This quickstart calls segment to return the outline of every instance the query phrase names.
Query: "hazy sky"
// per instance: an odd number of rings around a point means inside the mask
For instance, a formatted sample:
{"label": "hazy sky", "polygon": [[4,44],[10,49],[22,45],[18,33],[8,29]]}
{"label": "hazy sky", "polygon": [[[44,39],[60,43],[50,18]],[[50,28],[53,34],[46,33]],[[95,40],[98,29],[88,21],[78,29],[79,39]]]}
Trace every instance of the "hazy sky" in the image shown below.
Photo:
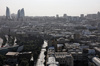
{"label": "hazy sky", "polygon": [[85,14],[98,13],[96,12],[100,11],[100,0],[0,0],[0,15],[5,15],[6,10],[6,6],[8,6],[10,8],[10,12],[13,13],[17,13],[18,9],[24,8],[25,12],[25,15],[30,16],[56,16],[54,15],[59,14],[61,16],[65,13],[68,15],[75,16],[79,16],[81,14]]}

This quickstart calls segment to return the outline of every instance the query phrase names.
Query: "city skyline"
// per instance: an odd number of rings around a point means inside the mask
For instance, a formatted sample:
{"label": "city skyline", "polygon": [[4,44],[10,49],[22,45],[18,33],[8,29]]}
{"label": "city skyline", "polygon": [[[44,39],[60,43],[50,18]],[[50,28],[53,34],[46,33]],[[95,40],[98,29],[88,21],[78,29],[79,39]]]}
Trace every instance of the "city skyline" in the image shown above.
{"label": "city skyline", "polygon": [[100,12],[100,3],[99,5],[100,0],[87,0],[89,1],[85,0],[74,0],[76,1],[70,0],[60,0],[62,1],[58,0],[33,0],[35,1],[31,0],[30,1],[26,0],[20,0],[22,1],[16,0],[18,1],[14,0],[1,0],[0,3],[2,6],[0,6],[0,16],[5,15],[6,7],[6,6],[9,7],[11,14],[13,13],[17,14],[17,10],[20,8],[24,8],[25,12],[25,15],[28,16],[56,16],[54,15],[59,14],[59,16],[63,16],[63,14],[66,14],[72,16],[79,16],[81,14],[86,14],[84,15],[89,14],[93,14],[98,12],[99,10]]}

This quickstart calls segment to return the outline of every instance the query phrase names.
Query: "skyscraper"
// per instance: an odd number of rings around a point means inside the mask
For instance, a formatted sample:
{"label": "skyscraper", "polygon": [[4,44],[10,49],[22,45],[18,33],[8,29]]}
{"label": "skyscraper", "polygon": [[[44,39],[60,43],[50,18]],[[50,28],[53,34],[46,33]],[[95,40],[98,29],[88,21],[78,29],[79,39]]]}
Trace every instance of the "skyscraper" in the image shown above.
{"label": "skyscraper", "polygon": [[11,19],[10,12],[10,10],[7,6],[6,8],[6,19]]}
{"label": "skyscraper", "polygon": [[17,17],[19,20],[20,16],[20,8],[17,13]]}
{"label": "skyscraper", "polygon": [[24,8],[20,9],[22,10],[19,9],[17,15],[17,19],[21,19],[22,18],[23,19],[25,15],[24,10]]}
{"label": "skyscraper", "polygon": [[25,16],[24,9],[25,8],[22,8],[20,13],[20,17],[23,18]]}

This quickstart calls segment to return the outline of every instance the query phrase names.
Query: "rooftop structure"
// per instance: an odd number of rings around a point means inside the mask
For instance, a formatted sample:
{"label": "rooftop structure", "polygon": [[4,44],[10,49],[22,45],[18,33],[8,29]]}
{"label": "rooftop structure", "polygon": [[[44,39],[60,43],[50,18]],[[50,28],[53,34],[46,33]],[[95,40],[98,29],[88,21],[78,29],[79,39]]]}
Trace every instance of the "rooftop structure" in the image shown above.
{"label": "rooftop structure", "polygon": [[98,66],[100,66],[100,58],[94,57],[93,56],[92,61]]}
{"label": "rooftop structure", "polygon": [[20,53],[18,52],[9,52],[5,55],[12,56],[16,56]]}

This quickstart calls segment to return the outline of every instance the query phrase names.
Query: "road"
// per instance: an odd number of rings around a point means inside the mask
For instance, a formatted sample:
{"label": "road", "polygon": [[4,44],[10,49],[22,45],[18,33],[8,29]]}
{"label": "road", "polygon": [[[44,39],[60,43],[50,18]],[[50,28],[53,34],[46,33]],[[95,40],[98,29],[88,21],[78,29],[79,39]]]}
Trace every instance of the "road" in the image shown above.
{"label": "road", "polygon": [[0,38],[0,48],[2,46],[3,40],[4,39]]}
{"label": "road", "polygon": [[46,50],[46,48],[48,45],[46,41],[44,41],[44,43],[42,47],[41,52],[38,59],[36,66],[44,66],[45,58],[44,60],[45,56],[44,53]]}

